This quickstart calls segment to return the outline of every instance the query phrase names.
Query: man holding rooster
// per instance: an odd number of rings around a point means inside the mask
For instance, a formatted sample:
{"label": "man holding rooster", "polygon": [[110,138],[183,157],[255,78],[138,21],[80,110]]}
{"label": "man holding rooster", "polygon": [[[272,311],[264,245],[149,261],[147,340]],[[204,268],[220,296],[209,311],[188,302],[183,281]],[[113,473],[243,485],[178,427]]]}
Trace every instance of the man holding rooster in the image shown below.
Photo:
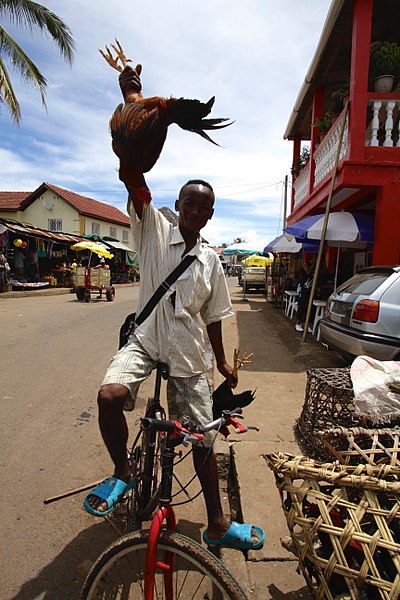
{"label": "man holding rooster", "polygon": [[[127,343],[112,359],[98,394],[99,423],[102,436],[114,464],[114,475],[86,496],[84,506],[91,515],[103,516],[113,510],[131,482],[127,452],[128,429],[124,411],[133,409],[140,383],[148,377],[159,360],[169,365],[169,377],[167,390],[169,418],[179,420],[184,414],[200,425],[213,421],[211,389],[206,375],[205,353],[206,346],[199,314],[204,322],[219,371],[231,385],[236,385],[233,369],[226,360],[222,337],[221,320],[233,314],[223,269],[217,254],[201,241],[200,231],[213,216],[215,196],[211,184],[199,179],[188,181],[181,189],[174,207],[179,214],[178,226],[174,226],[152,205],[150,192],[146,184],[142,169],[144,148],[142,135],[139,161],[132,160],[132,156],[126,156],[127,143],[118,139],[118,155],[120,159],[120,178],[124,183],[128,192],[128,211],[131,217],[132,229],[141,265],[141,284],[137,310],[139,314],[158,287],[186,255],[194,256],[193,261],[170,287],[144,321],[136,326]],[[206,544],[244,549],[258,549],[263,545],[264,533],[259,527],[231,522],[224,516],[220,499],[216,458],[212,446],[215,435],[209,433],[202,444],[195,445],[193,449],[194,466],[202,487],[207,511],[208,525],[203,537]],[[125,98],[127,88],[136,93],[141,92],[140,70],[125,66],[119,80]],[[138,153],[138,146],[133,146],[130,139],[129,149]]]}

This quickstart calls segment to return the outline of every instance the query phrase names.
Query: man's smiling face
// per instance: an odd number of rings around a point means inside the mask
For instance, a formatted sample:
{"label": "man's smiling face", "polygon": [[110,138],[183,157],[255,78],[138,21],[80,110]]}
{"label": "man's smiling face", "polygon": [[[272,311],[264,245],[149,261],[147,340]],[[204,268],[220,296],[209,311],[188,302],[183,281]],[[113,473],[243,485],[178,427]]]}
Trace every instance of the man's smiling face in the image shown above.
{"label": "man's smiling face", "polygon": [[175,208],[179,213],[179,227],[187,231],[199,233],[201,229],[205,226],[207,222],[212,216],[214,211],[213,208],[215,198],[213,192],[207,187],[201,184],[190,184],[183,187],[179,197],[175,204]]}

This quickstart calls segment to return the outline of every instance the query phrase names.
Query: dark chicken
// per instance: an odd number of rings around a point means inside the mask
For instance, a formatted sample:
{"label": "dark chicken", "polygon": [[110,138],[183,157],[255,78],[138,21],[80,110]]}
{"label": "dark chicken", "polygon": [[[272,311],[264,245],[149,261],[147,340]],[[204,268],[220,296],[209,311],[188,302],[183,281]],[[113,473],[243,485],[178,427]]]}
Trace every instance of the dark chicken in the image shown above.
{"label": "dark chicken", "polygon": [[120,104],[116,109],[110,121],[110,127],[112,138],[112,148],[120,160],[120,179],[129,185],[135,183],[135,173],[144,173],[149,171],[154,165],[160,156],[166,137],[169,125],[175,123],[183,129],[196,133],[212,143],[216,144],[204,130],[213,130],[226,127],[232,123],[221,124],[229,119],[221,118],[205,118],[211,111],[215,100],[213,96],[206,104],[197,100],[156,97],[143,98],[140,77],[143,68],[139,63],[134,69],[127,64],[132,60],[126,58],[121,46],[116,39],[116,45],[111,45],[116,53],[115,59],[107,46],[106,53],[100,51],[108,64],[120,72],[119,81],[125,104]]}
{"label": "dark chicken", "polygon": [[223,410],[232,410],[236,408],[243,408],[249,405],[255,398],[255,391],[248,390],[238,394],[233,394],[232,387],[236,387],[238,379],[238,371],[245,365],[251,363],[250,359],[253,353],[244,356],[240,358],[239,353],[239,349],[234,349],[233,368],[233,378],[235,382],[233,386],[226,380],[218,386],[218,388],[212,393],[213,403],[213,418],[216,419],[220,417]]}
{"label": "dark chicken", "polygon": [[255,398],[255,392],[248,390],[238,394],[233,394],[231,387],[227,379],[212,393],[213,403],[213,418],[215,419],[220,418],[223,410],[232,410],[236,408],[243,408],[249,405]]}

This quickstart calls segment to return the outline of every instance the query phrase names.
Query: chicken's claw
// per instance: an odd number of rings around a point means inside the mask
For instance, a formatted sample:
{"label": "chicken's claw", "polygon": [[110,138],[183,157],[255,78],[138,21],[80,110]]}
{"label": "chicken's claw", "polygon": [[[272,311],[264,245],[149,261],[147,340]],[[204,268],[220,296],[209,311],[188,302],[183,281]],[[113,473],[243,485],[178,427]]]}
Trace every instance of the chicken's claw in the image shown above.
{"label": "chicken's claw", "polygon": [[[108,47],[109,46],[105,46],[106,53],[99,49],[99,51],[103,57],[110,66],[115,69],[121,73],[127,65],[129,63],[133,61],[127,58],[118,40],[115,38],[115,44],[111,44],[112,49],[116,52],[116,57],[114,58],[112,53]],[[136,69],[140,68],[138,75],[140,75],[141,69],[141,65],[137,65]],[[121,66],[119,63],[120,60]]]}
{"label": "chicken's claw", "polygon": [[240,349],[234,349],[233,364],[233,376],[237,383],[238,377],[238,370],[243,366],[252,362],[253,361],[249,360],[253,355],[253,353],[250,353],[244,356],[240,359],[239,356]]}

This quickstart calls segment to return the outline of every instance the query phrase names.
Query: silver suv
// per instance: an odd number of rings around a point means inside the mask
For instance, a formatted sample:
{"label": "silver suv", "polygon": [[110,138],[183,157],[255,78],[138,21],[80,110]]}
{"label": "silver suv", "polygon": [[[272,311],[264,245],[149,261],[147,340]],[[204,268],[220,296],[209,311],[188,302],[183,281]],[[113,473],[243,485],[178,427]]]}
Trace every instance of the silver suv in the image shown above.
{"label": "silver suv", "polygon": [[376,266],[362,269],[354,276],[339,287],[335,291],[329,298],[327,304],[327,315],[319,323],[320,331],[322,340],[329,348],[337,351],[347,359],[360,355],[367,355],[380,360],[400,360],[400,266],[390,267]]}

